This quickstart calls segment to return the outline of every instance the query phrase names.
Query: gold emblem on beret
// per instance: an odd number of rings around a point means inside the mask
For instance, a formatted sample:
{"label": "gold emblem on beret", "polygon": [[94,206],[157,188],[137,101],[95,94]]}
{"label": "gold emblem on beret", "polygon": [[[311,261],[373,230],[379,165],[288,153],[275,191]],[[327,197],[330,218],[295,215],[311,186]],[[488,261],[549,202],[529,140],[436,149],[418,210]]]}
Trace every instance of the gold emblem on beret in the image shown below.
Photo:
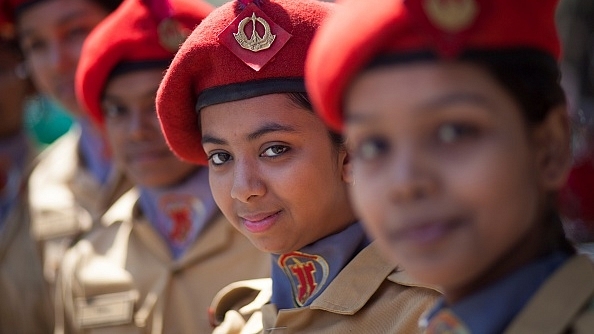
{"label": "gold emblem on beret", "polygon": [[158,32],[160,44],[166,49],[172,52],[177,52],[180,46],[186,39],[189,35],[189,30],[184,28],[180,23],[175,20],[171,18],[166,18],[159,23],[158,28]]}
{"label": "gold emblem on beret", "polygon": [[[251,17],[246,17],[242,20],[240,22],[238,26],[238,32],[233,34],[237,42],[243,48],[255,52],[261,51],[270,48],[276,37],[271,32],[270,26],[266,20],[260,17],[256,17],[254,12]],[[252,23],[252,34],[249,39],[245,33],[245,26],[251,21]],[[263,26],[264,30],[263,36],[259,35],[256,28],[258,22]]]}
{"label": "gold emblem on beret", "polygon": [[479,7],[475,0],[425,0],[424,5],[424,9],[430,22],[438,28],[448,33],[457,33],[469,27],[475,20],[478,15]]}

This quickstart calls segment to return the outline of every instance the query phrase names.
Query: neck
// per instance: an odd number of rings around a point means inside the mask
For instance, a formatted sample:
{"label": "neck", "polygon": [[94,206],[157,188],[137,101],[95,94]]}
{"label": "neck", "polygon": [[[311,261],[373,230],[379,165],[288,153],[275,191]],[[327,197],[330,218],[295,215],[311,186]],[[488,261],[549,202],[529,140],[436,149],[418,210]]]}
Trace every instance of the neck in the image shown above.
{"label": "neck", "polygon": [[535,227],[527,231],[523,237],[521,238],[480,275],[470,282],[466,282],[463,286],[444,288],[444,296],[447,303],[451,305],[484,288],[490,285],[531,262],[551,252],[551,244],[547,242],[549,239],[549,234],[544,222],[539,224],[535,224]]}

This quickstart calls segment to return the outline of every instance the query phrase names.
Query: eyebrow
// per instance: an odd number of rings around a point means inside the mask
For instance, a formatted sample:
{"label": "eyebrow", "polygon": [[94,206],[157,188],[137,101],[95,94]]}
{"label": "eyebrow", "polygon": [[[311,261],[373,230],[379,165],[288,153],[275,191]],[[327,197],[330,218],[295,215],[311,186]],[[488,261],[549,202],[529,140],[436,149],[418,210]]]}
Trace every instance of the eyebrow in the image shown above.
{"label": "eyebrow", "polygon": [[[84,9],[80,9],[80,10],[70,13],[64,17],[61,18],[57,21],[57,25],[60,26],[67,24],[71,21],[75,21],[77,19],[83,18],[91,14],[88,11]],[[25,29],[20,32],[21,36],[22,37],[26,37],[29,35],[33,34],[35,31],[31,29]]]}
{"label": "eyebrow", "polygon": [[[295,133],[299,131],[294,127],[273,122],[268,122],[256,130],[250,133],[246,137],[246,141],[253,141],[267,134],[277,132],[288,132]],[[202,144],[209,143],[221,145],[226,144],[226,141],[222,139],[206,134],[202,136]]]}
{"label": "eyebrow", "polygon": [[[152,99],[154,100],[157,93],[158,87],[158,86],[153,89],[149,90],[148,90],[143,94],[139,97],[142,99]],[[106,92],[105,92],[101,98],[102,102],[106,100],[113,100],[120,101],[121,97],[116,94],[110,94]]]}
{"label": "eyebrow", "polygon": [[[439,96],[424,103],[415,109],[420,112],[424,113],[433,111],[461,103],[468,103],[479,106],[490,111],[494,110],[492,103],[485,97],[475,93],[461,92],[455,92],[457,93],[446,94]],[[364,112],[356,112],[354,113],[345,113],[345,123],[359,123],[371,120],[375,117]]]}

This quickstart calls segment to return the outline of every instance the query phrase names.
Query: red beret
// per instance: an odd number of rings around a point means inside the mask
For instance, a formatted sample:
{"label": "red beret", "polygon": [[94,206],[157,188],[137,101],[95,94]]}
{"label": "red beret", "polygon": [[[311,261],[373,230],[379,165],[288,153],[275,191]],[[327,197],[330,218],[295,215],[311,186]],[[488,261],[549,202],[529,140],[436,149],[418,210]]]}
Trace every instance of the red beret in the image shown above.
{"label": "red beret", "polygon": [[554,20],[554,14],[558,0],[372,0],[358,1],[345,1],[338,11],[322,26],[312,44],[306,65],[306,84],[315,108],[330,127],[338,131],[342,129],[342,103],[343,95],[353,77],[376,56],[384,54],[406,54],[423,51],[431,51],[441,58],[454,58],[467,50],[495,50],[521,48],[531,48],[545,52],[555,58],[559,58],[560,48]]}
{"label": "red beret", "polygon": [[183,160],[201,164],[208,163],[201,147],[201,137],[198,121],[198,111],[205,106],[275,93],[305,92],[304,79],[304,66],[307,50],[315,32],[322,21],[327,15],[332,5],[314,0],[246,0],[230,2],[214,10],[193,32],[180,49],[160,86],[157,96],[157,112],[167,141],[172,150]]}
{"label": "red beret", "polygon": [[[2,23],[13,23],[15,19],[17,9],[22,5],[28,4],[29,0],[0,0],[0,16]],[[34,0],[32,1],[38,1]]]}
{"label": "red beret", "polygon": [[85,40],[76,72],[75,87],[78,99],[96,123],[102,124],[104,120],[101,108],[101,99],[107,80],[117,66],[123,64],[137,64],[139,68],[158,66],[166,67],[170,62],[182,41],[191,31],[213,9],[208,3],[197,0],[154,0],[150,2],[141,0],[125,0],[120,7],[97,26]]}

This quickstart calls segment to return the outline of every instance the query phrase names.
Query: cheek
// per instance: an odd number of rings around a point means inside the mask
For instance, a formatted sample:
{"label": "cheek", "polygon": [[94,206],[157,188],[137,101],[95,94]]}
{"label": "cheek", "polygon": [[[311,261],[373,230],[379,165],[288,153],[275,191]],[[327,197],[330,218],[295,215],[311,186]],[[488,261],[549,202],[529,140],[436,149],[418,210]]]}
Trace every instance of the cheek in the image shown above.
{"label": "cheek", "polygon": [[29,57],[28,65],[31,70],[32,79],[36,86],[38,88],[44,92],[48,92],[51,88],[49,72],[50,74],[50,66],[45,66],[39,56],[34,55]]}
{"label": "cheek", "polygon": [[350,195],[355,210],[362,220],[366,227],[372,234],[376,235],[385,219],[386,214],[385,211],[388,207],[387,188],[383,177],[376,172],[372,173],[359,166],[355,161],[353,164],[353,175],[354,183],[350,188]]}
{"label": "cheek", "polygon": [[[496,248],[514,241],[515,236],[520,236],[533,224],[538,200],[535,174],[530,164],[530,160],[525,157],[530,156],[529,152],[509,146],[501,146],[497,154],[483,154],[483,158],[459,165],[456,169],[449,168],[449,188],[467,209],[472,211],[477,215],[478,229],[485,240],[485,244],[491,244]],[[486,149],[482,152],[494,151]]]}
{"label": "cheek", "polygon": [[125,154],[124,149],[126,146],[125,137],[120,130],[112,126],[106,124],[105,131],[106,136],[108,144],[109,144],[112,155],[116,163],[123,164],[123,158]]}
{"label": "cheek", "polygon": [[227,185],[228,183],[224,175],[214,172],[209,168],[209,183],[214,200],[217,205],[223,213],[229,219],[232,208],[232,199],[230,194],[231,190]]}

